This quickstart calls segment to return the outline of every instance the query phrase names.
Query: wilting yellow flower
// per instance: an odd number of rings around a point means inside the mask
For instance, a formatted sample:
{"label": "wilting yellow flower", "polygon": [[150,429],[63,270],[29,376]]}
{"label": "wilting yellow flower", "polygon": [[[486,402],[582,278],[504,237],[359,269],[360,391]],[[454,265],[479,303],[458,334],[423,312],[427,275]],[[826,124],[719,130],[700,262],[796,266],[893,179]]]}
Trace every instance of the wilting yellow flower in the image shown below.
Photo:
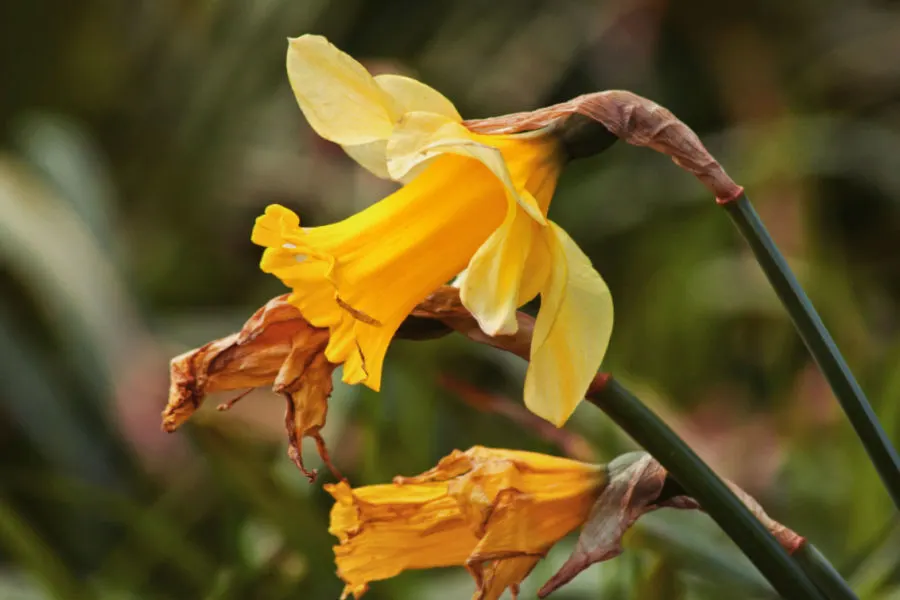
{"label": "wilting yellow flower", "polygon": [[[478,447],[463,452],[455,451],[440,461],[438,466],[414,478],[395,477],[393,485],[377,485],[351,489],[345,481],[325,487],[335,498],[329,531],[340,540],[335,550],[338,575],[346,582],[342,599],[353,593],[357,598],[366,591],[370,582],[392,577],[405,570],[458,565],[466,567],[476,581],[475,600],[496,599],[508,588],[516,595],[520,583],[555,542],[579,526],[582,530],[571,556],[537,593],[541,599],[564,585],[593,564],[616,558],[623,550],[621,540],[632,525],[644,515],[665,507],[686,510],[702,510],[700,503],[676,484],[670,488],[668,472],[646,452],[631,452],[615,458],[607,465],[594,465],[535,453]],[[805,538],[769,517],[757,501],[731,482],[731,489],[791,555],[805,544]]]}
{"label": "wilting yellow flower", "polygon": [[541,293],[541,301],[524,393],[526,406],[559,426],[571,415],[599,366],[612,332],[612,304],[608,288],[580,249],[563,230],[545,217],[566,155],[552,127],[511,135],[476,134],[468,130],[450,101],[431,88],[412,79],[395,75],[371,76],[363,66],[318,35],[291,39],[287,57],[288,75],[299,104],[310,124],[321,136],[341,145],[351,157],[377,175],[406,183],[400,190],[361,212],[333,225],[304,229],[295,213],[278,205],[269,206],[257,222],[251,239],[266,249],[260,266],[293,289],[290,300],[314,326],[332,330],[325,356],[332,362],[344,364],[344,382],[362,383],[379,390],[383,359],[394,332],[417,303],[458,274],[462,301],[489,336],[516,332],[516,309]]}
{"label": "wilting yellow flower", "polygon": [[497,599],[508,587],[515,593],[520,582],[553,544],[583,523],[606,482],[605,467],[535,453],[475,447],[465,452],[455,451],[440,461],[436,467],[416,477],[396,478],[393,484],[366,486],[352,490],[346,482],[325,486],[336,501],[331,513],[330,532],[341,541],[335,550],[338,574],[346,583],[343,596],[364,594],[369,582],[392,577],[405,570],[445,566],[465,566],[474,577],[477,589],[473,599]]}

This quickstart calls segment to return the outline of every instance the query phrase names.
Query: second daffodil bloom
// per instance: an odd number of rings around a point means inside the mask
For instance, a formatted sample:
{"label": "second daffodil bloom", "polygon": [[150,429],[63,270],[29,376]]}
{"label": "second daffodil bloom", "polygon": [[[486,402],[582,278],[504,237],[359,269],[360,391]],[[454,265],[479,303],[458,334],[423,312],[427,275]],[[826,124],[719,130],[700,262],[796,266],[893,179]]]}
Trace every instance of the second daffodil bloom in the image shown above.
{"label": "second daffodil bloom", "polygon": [[467,129],[452,103],[437,91],[413,79],[395,75],[371,76],[363,66],[319,36],[308,35],[290,40],[286,68],[300,108],[317,134],[342,146],[349,155],[374,174],[406,184],[397,192],[343,221],[322,227],[302,228],[298,215],[279,205],[269,206],[254,227],[252,241],[266,248],[260,265],[293,289],[289,299],[312,325],[331,329],[326,357],[344,366],[344,381],[379,389],[384,357],[392,336],[413,307],[436,288],[457,276],[462,301],[489,336],[516,332],[516,309],[540,294],[541,300],[524,394],[525,404],[534,412],[559,426],[564,423],[582,398],[606,351],[612,327],[612,303],[607,286],[572,239],[546,215],[566,155],[553,126],[511,135],[476,134]]}
{"label": "second daffodil bloom", "polygon": [[519,584],[554,543],[584,523],[607,480],[604,467],[541,454],[476,446],[465,452],[455,451],[440,461],[436,467],[416,477],[397,477],[393,484],[366,486],[352,490],[345,481],[325,487],[337,500],[331,512],[330,532],[340,540],[335,549],[338,574],[346,583],[342,599],[351,594],[358,598],[367,590],[369,582],[392,577],[405,570],[447,566],[465,566],[474,577],[477,589],[473,599],[494,600],[508,588],[515,594]]}

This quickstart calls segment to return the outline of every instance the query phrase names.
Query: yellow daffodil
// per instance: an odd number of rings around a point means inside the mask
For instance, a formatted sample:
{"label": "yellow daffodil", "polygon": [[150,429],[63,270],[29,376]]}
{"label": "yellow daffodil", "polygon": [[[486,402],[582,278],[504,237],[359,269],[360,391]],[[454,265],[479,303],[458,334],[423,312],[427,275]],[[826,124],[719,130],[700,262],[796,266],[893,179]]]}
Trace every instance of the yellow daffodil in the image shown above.
{"label": "yellow daffodil", "polygon": [[477,588],[473,599],[494,600],[508,588],[515,594],[520,583],[555,542],[584,523],[607,480],[604,467],[535,453],[475,447],[465,452],[455,451],[440,461],[436,467],[416,477],[396,478],[393,484],[368,486],[352,489],[345,481],[325,487],[337,500],[331,512],[330,532],[340,540],[335,549],[338,574],[346,583],[342,599],[351,594],[358,598],[366,591],[370,582],[392,577],[405,570],[447,566],[465,566],[474,577]]}
{"label": "yellow daffodil", "polygon": [[303,228],[296,213],[274,204],[258,219],[251,239],[266,248],[260,266],[293,289],[290,300],[312,325],[332,330],[326,354],[330,362],[344,364],[344,381],[380,389],[383,359],[394,332],[417,303],[456,275],[462,300],[489,336],[516,332],[516,309],[540,293],[541,299],[524,396],[528,408],[559,426],[565,422],[583,396],[605,353],[612,327],[612,304],[608,288],[580,249],[562,229],[546,218],[551,199],[566,155],[552,127],[511,135],[476,134],[466,128],[452,103],[435,90],[415,80],[397,75],[371,76],[363,66],[319,36],[306,35],[289,41],[287,72],[301,110],[317,134],[342,146],[350,156],[375,174],[407,184],[378,203],[338,223],[317,228]]}

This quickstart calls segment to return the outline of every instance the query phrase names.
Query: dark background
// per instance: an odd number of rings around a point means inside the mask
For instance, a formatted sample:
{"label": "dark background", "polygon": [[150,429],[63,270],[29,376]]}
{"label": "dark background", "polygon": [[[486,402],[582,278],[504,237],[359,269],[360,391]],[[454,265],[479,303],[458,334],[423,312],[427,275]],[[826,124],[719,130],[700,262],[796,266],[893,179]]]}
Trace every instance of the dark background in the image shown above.
{"label": "dark background", "polygon": [[[527,0],[430,2],[369,0],[80,0],[31,0],[0,3],[0,598],[335,598],[339,593],[327,527],[330,497],[300,475],[286,457],[281,398],[260,390],[225,415],[206,407],[184,431],[168,436],[159,430],[159,413],[166,402],[168,358],[235,329],[282,286],[257,268],[260,250],[248,242],[253,220],[269,202],[285,203],[312,225],[338,220],[389,193],[394,185],[372,177],[308,128],[292,97],[284,70],[285,37],[321,32],[375,72],[399,72],[421,79],[445,93],[468,118],[527,110],[599,89],[627,88],[667,106],[694,128],[749,195],[802,280],[893,438],[900,442],[900,245],[900,5],[877,0],[717,2]],[[713,466],[757,495],[772,514],[815,541],[864,598],[900,598],[900,533],[893,527],[895,512],[823,380],[726,215],[696,181],[653,152],[619,145],[566,169],[550,213],[591,257],[613,291],[618,319],[605,365],[677,429]],[[449,450],[479,444],[562,453],[551,440],[466,404],[454,390],[465,381],[519,404],[524,363],[454,337],[428,343],[396,342],[389,354],[382,393],[337,386],[325,434],[338,465],[358,485],[425,470]],[[647,521],[627,538],[627,554],[580,576],[558,598],[680,598],[771,597],[760,577],[705,516],[672,512]],[[473,586],[463,568],[407,574],[372,587],[370,598],[468,598]],[[583,405],[569,423],[569,450],[604,462],[633,444],[599,412]],[[560,543],[525,584],[527,598],[565,557],[573,542]]]}

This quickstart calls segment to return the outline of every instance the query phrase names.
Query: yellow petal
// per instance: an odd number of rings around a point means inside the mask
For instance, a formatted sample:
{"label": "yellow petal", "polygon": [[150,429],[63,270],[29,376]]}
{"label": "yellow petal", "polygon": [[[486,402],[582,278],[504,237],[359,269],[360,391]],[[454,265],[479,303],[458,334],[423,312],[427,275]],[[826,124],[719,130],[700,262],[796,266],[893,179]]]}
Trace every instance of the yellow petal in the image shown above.
{"label": "yellow petal", "polygon": [[[515,184],[501,149],[479,140],[461,125],[442,115],[428,112],[411,112],[406,114],[396,128],[387,148],[387,168],[393,179],[400,180],[415,166],[441,154],[450,153],[475,159],[485,165],[504,186],[507,193],[538,223],[545,224],[546,220],[536,200],[531,196],[520,193],[521,186]],[[513,141],[507,146],[510,152],[517,151],[516,145]],[[533,152],[528,143],[523,143],[522,148]],[[487,140],[490,136],[480,136]],[[548,152],[554,151],[548,147]],[[499,136],[495,141],[500,142]]]}
{"label": "yellow petal", "polygon": [[519,291],[518,306],[522,306],[536,297],[546,286],[551,275],[552,265],[551,252],[547,242],[548,235],[543,232],[538,232],[533,236],[530,251],[523,267],[523,273]]}
{"label": "yellow petal", "polygon": [[387,140],[377,140],[366,144],[352,145],[347,145],[341,146],[347,155],[367,170],[379,178],[390,179],[390,175],[387,169],[386,160],[386,154]]}
{"label": "yellow petal", "polygon": [[583,253],[565,231],[552,222],[549,228],[545,229],[553,260],[552,273],[547,286],[542,292],[542,303],[535,326],[530,365],[526,376],[524,397],[526,406],[533,412],[559,426],[565,422],[583,397],[605,354],[612,331],[613,317],[613,305],[608,287]]}
{"label": "yellow petal", "polygon": [[386,154],[388,171],[393,179],[400,180],[415,166],[439,155],[441,151],[425,152],[428,146],[442,139],[466,139],[469,133],[464,127],[447,116],[432,112],[413,111],[405,114],[397,125],[392,136],[387,145]]}
{"label": "yellow petal", "polygon": [[473,595],[472,600],[498,600],[506,589],[511,589],[513,599],[517,598],[519,585],[534,567],[541,557],[524,555],[500,560],[492,561],[482,568],[476,579],[479,588]]}
{"label": "yellow petal", "polygon": [[[510,201],[506,218],[503,223],[476,252],[458,283],[461,301],[477,320],[481,329],[489,335],[510,335],[517,331],[516,313],[519,303],[521,286],[525,265],[531,251],[533,237],[540,232],[541,227],[515,203]],[[526,190],[523,195],[531,195]]]}
{"label": "yellow petal", "polygon": [[306,35],[288,40],[287,65],[288,76],[299,106],[313,129],[322,137],[342,145],[353,145],[364,144],[390,137],[394,124],[402,113],[396,102],[375,80],[361,64],[331,44],[323,36]]}
{"label": "yellow petal", "polygon": [[456,122],[461,122],[462,118],[450,100],[434,89],[423,83],[411,78],[394,74],[384,74],[373,77],[379,86],[391,96],[401,108],[403,112],[428,112],[442,115]]}
{"label": "yellow petal", "polygon": [[274,274],[293,290],[290,300],[313,326],[330,328],[331,337],[325,354],[328,361],[344,365],[344,382],[352,383],[364,382],[376,391],[379,387],[384,357],[394,333],[412,309],[430,293],[462,270],[477,250],[503,221],[507,205],[502,186],[486,168],[455,155],[440,156],[420,177],[392,195],[341,222],[303,230],[296,215],[283,207],[271,206],[257,221],[252,240],[266,247],[261,265],[263,270]]}
{"label": "yellow petal", "polygon": [[456,502],[446,494],[447,483],[416,485],[374,485],[353,490],[344,482],[324,487],[337,500],[331,512],[329,532],[339,538],[340,544],[334,547],[339,576],[346,582],[345,594],[353,593],[358,598],[366,589],[369,582],[390,578],[407,569],[420,569],[463,564],[477,541],[456,506]]}

